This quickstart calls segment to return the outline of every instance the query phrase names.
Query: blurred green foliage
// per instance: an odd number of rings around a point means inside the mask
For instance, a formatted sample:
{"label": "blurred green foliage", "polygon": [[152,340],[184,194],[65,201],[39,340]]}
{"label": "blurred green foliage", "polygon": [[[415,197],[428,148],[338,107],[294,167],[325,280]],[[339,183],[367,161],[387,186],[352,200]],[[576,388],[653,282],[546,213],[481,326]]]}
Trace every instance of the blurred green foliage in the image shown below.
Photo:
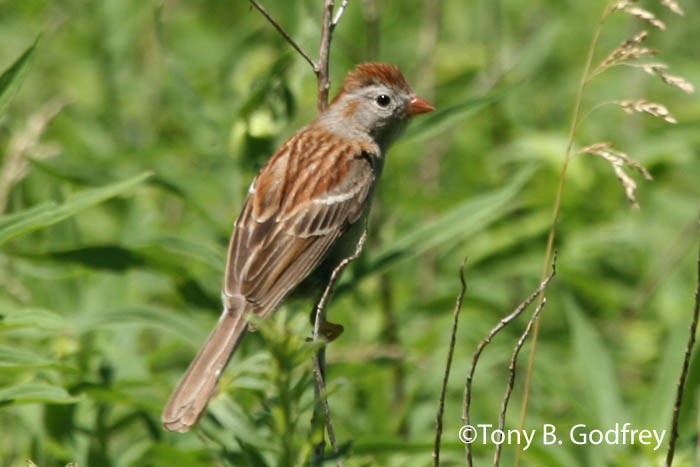
{"label": "blurred green foliage", "polygon": [[[208,413],[194,432],[184,435],[162,432],[158,411],[216,319],[227,238],[249,180],[282,141],[315,115],[315,80],[310,68],[246,1],[0,1],[0,151],[2,162],[0,222],[0,465],[18,466],[30,459],[40,466],[246,465],[305,465],[315,438],[309,421],[313,403],[307,301],[289,301],[261,331],[247,337],[225,374]],[[434,101],[439,110],[415,124],[389,154],[364,255],[347,274],[328,311],[347,331],[328,348],[330,405],[345,465],[430,465],[437,405],[460,263],[466,255],[468,287],[447,395],[442,457],[445,465],[463,465],[463,445],[458,441],[463,383],[473,350],[490,328],[538,284],[569,119],[588,44],[605,2],[494,0],[369,1],[351,2],[334,36],[331,65],[333,87],[355,63],[376,57],[400,65],[417,91]],[[693,301],[700,171],[700,101],[632,68],[618,67],[594,79],[584,98],[585,107],[608,100],[645,98],[665,104],[680,123],[673,125],[606,105],[587,117],[576,139],[577,147],[606,139],[647,166],[655,180],[638,184],[639,211],[631,210],[608,163],[585,156],[574,158],[565,187],[558,240],[559,273],[547,293],[526,427],[533,429],[550,422],[563,431],[580,422],[601,430],[625,421],[640,429],[667,429]],[[667,22],[667,32],[653,31],[649,41],[672,72],[700,84],[700,6],[684,1],[685,17],[674,16],[655,1],[641,3]],[[488,346],[477,371],[472,416],[476,423],[496,423],[512,347],[526,323],[522,317]],[[534,446],[524,456],[525,465],[657,465],[665,453],[642,446]],[[313,56],[318,47],[320,1],[267,0],[264,5]],[[677,465],[692,465],[695,454],[700,361],[694,357],[682,415]],[[596,60],[646,25],[620,12],[605,27]],[[527,343],[507,424],[517,428]],[[476,445],[477,466],[489,463],[493,446]],[[513,463],[515,447],[505,448],[503,466]]]}

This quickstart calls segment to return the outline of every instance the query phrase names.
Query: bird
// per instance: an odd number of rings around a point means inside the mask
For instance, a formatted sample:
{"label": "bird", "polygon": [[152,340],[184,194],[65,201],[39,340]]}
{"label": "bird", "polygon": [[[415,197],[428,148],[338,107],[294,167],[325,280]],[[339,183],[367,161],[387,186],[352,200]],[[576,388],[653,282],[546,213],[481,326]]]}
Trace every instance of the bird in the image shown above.
{"label": "bird", "polygon": [[168,431],[188,432],[197,422],[214,393],[219,377],[250,325],[248,319],[251,314],[264,320],[279,306],[280,302],[312,273],[319,270],[329,271],[356,240],[361,232],[388,149],[405,128],[411,117],[433,111],[434,106],[414,93],[397,65],[369,61],[358,65],[346,75],[336,96],[317,118],[289,138],[267,161],[251,184],[240,212],[235,222],[229,244],[222,291],[223,310],[215,327],[187,369],[163,410],[162,425]]}

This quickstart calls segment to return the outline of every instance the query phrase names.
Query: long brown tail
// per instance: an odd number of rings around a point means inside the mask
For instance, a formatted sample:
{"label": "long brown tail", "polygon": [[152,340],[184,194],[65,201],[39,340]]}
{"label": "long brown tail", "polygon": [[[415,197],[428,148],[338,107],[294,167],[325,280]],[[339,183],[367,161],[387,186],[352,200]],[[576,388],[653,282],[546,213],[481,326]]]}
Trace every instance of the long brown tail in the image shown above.
{"label": "long brown tail", "polygon": [[194,425],[206,408],[209,400],[213,394],[219,377],[248,326],[245,314],[242,310],[234,311],[225,309],[213,331],[188,368],[169,400],[163,411],[162,420],[164,428],[170,431],[186,432]]}

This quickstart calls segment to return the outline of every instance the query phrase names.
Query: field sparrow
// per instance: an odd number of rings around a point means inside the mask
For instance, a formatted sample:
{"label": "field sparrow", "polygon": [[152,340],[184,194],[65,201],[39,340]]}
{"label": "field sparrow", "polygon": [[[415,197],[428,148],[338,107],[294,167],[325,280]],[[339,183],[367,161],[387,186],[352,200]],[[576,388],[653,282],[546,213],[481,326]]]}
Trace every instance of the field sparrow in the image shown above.
{"label": "field sparrow", "polygon": [[327,108],[315,120],[295,134],[275,152],[252,183],[241,211],[236,221],[230,242],[222,294],[223,312],[216,326],[182,378],[163,411],[162,422],[167,430],[185,432],[193,426],[206,408],[220,375],[248,327],[247,314],[253,314],[263,320],[272,313],[283,298],[313,271],[330,263],[332,268],[339,261],[340,239],[347,240],[362,222],[358,222],[365,216],[389,146],[405,127],[411,116],[432,111],[434,107],[414,93],[397,67],[381,63],[365,63],[358,66],[346,76],[340,91]]}

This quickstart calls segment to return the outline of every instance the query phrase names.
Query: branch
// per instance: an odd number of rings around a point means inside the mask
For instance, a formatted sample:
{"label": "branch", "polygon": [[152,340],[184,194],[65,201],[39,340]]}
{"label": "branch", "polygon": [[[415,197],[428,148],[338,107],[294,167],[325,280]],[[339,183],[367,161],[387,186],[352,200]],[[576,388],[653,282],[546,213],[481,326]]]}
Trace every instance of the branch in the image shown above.
{"label": "branch", "polygon": [[317,65],[311,57],[291,36],[271,15],[257,0],[249,0],[252,5],[265,17],[295,50],[310,64],[315,73],[317,69]]}
{"label": "branch", "polygon": [[311,57],[291,36],[271,14],[256,0],[249,0],[252,6],[256,8],[273,26],[298,53],[310,64],[317,78],[317,108],[320,113],[328,107],[328,96],[330,87],[329,70],[329,64],[330,48],[333,32],[343,15],[350,0],[343,0],[334,16],[334,12],[335,0],[324,0],[324,4],[318,62],[314,61]]}
{"label": "branch", "polygon": [[436,418],[436,430],[433,457],[433,466],[438,467],[440,462],[440,447],[443,428],[443,420],[446,391],[450,373],[454,351],[456,340],[456,335],[458,324],[458,319],[464,297],[467,290],[467,285],[464,275],[464,270],[467,258],[465,258],[460,269],[459,274],[461,285],[461,290],[457,296],[454,308],[450,340],[444,374],[440,393],[438,410]]}
{"label": "branch", "polygon": [[[325,348],[320,348],[313,360],[314,365],[315,393],[315,399],[314,412],[312,416],[312,425],[319,416],[318,410],[319,404],[322,410],[329,441],[335,455],[339,453],[331,417],[325,386]],[[365,224],[364,230],[357,243],[353,254],[339,262],[332,272],[323,293],[314,310],[314,317],[313,342],[318,342],[321,335],[321,327],[325,321],[326,306],[339,277],[342,272],[348,265],[359,257],[363,249],[367,236],[367,225]],[[325,443],[322,433],[321,441],[314,447],[314,459],[320,463],[322,462]],[[338,462],[338,466],[342,467],[342,463]]]}
{"label": "branch", "polygon": [[[546,303],[546,297],[543,297],[533,313],[524,331],[515,346],[512,354],[509,366],[509,377],[499,416],[498,429],[503,430],[505,425],[505,421],[507,409],[514,386],[517,364],[517,359],[520,351],[525,341],[529,336],[533,327]],[[494,466],[500,465],[500,456],[503,443],[496,444],[494,459]]]}
{"label": "branch", "polygon": [[[318,404],[320,404],[322,410],[325,423],[325,427],[331,447],[335,455],[339,453],[331,417],[324,379],[324,356],[321,349],[313,358],[314,367],[313,371],[315,382],[315,396],[316,402],[313,415],[311,420],[318,420]],[[314,457],[319,463],[323,459],[323,455],[325,446],[325,442],[323,438],[323,434],[321,434],[321,439],[314,449]],[[338,462],[338,467],[342,467],[342,463]]]}
{"label": "branch", "polygon": [[[481,341],[473,355],[471,365],[466,379],[462,407],[462,418],[464,425],[470,425],[470,408],[472,392],[472,384],[476,366],[481,354],[485,348],[499,332],[515,319],[532,303],[540,296],[556,273],[556,253],[551,264],[551,271],[547,277],[542,281],[537,289],[521,303],[508,315],[500,320],[498,324],[492,328],[485,338]],[[471,443],[465,443],[466,454],[466,458],[468,466],[473,466]]]}
{"label": "branch", "polygon": [[[319,60],[315,69],[318,84],[317,99],[317,108],[319,113],[326,109],[328,105],[328,96],[330,87],[329,72],[329,63],[330,47],[333,29],[335,28],[335,23],[333,19],[334,0],[325,0],[322,23],[321,38],[319,52]],[[340,16],[344,9],[344,5],[341,4],[339,11]]]}
{"label": "branch", "polygon": [[665,463],[665,467],[671,467],[673,461],[677,439],[679,434],[678,429],[680,410],[683,398],[684,390],[689,370],[690,360],[695,342],[695,338],[698,326],[698,322],[700,315],[700,252],[699,250],[697,262],[697,281],[695,293],[695,301],[692,319],[690,326],[688,339],[686,347],[682,369],[677,385],[677,392],[673,410],[673,414],[671,426],[671,435]]}
{"label": "branch", "polygon": [[349,264],[358,259],[363,249],[367,236],[367,228],[366,224],[363,231],[357,242],[354,253],[350,256],[343,259],[333,270],[328,282],[320,299],[315,308],[314,323],[313,340],[318,341],[320,330],[322,320],[320,319],[325,311],[325,307],[335,285],[341,273]]}
{"label": "branch", "polygon": [[334,18],[333,19],[332,23],[332,27],[335,28],[339,22],[344,13],[347,6],[349,2],[349,0],[342,0],[342,1]]}

